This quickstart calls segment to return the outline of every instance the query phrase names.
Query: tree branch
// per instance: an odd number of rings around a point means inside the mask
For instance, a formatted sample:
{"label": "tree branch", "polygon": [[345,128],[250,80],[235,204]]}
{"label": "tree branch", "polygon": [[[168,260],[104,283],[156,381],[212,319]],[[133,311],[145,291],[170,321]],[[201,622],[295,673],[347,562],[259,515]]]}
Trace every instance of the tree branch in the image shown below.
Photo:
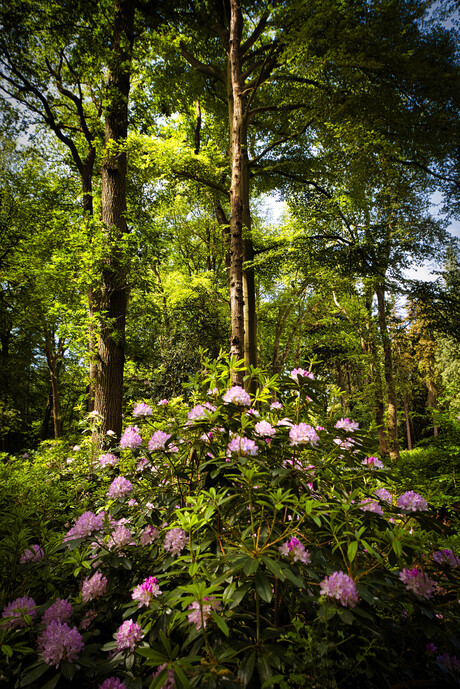
{"label": "tree branch", "polygon": [[225,84],[226,82],[226,74],[214,66],[206,64],[197,59],[192,53],[188,50],[183,42],[180,43],[182,57],[183,56],[190,64],[201,72],[207,75],[219,80]]}

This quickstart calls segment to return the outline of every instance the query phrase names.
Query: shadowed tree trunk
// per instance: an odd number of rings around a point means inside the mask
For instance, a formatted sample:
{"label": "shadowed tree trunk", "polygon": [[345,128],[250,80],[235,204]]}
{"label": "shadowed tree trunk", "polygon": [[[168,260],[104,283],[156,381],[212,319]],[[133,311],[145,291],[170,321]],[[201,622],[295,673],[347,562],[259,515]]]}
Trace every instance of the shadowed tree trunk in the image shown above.
{"label": "shadowed tree trunk", "polygon": [[375,292],[377,297],[378,311],[378,319],[384,354],[384,367],[388,398],[388,430],[389,452],[390,458],[395,459],[400,457],[399,449],[397,415],[397,400],[394,379],[392,351],[390,337],[388,331],[386,316],[385,293],[385,288],[381,285],[376,288]]}

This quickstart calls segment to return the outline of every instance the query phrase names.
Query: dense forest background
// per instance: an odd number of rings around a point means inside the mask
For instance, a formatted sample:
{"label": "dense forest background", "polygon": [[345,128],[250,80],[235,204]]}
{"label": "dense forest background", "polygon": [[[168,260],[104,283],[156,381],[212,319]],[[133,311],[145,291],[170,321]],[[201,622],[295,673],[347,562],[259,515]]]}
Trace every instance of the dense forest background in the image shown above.
{"label": "dense forest background", "polygon": [[[459,300],[459,252],[449,227],[460,211],[458,3],[411,0],[289,2],[81,0],[72,3],[4,0],[0,12],[1,121],[0,126],[0,450],[18,453],[48,438],[73,437],[84,414],[96,410],[119,439],[123,412],[131,399],[159,400],[185,394],[182,385],[199,367],[201,349],[213,358],[223,351],[277,374],[299,365],[310,369],[329,386],[324,404],[354,418],[378,435],[381,454],[398,457],[399,451],[452,428],[460,412]],[[434,282],[408,280],[407,271],[429,261],[437,267]],[[269,215],[273,200],[283,202],[279,218]]]}

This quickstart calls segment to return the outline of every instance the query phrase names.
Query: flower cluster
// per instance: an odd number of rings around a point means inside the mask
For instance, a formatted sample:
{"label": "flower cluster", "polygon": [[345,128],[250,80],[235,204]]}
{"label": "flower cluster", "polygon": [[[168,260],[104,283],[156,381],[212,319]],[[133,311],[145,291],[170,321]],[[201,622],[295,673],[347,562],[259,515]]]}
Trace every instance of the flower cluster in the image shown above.
{"label": "flower cluster", "polygon": [[109,677],[104,680],[98,687],[98,689],[126,689],[126,684],[120,678],[116,677]]}
{"label": "flower cluster", "polygon": [[337,429],[341,429],[347,432],[352,432],[358,429],[359,427],[359,423],[355,421],[353,421],[348,418],[341,418],[336,422],[335,427]]}
{"label": "flower cluster", "polygon": [[140,538],[140,544],[144,546],[150,544],[159,537],[160,533],[159,530],[151,525],[148,525],[143,531]]}
{"label": "flower cluster", "polygon": [[68,622],[72,616],[73,612],[72,606],[67,599],[63,599],[57,598],[54,604],[51,605],[45,612],[42,617],[41,622],[46,625],[48,625],[53,621]]}
{"label": "flower cluster", "polygon": [[124,449],[129,449],[133,450],[138,448],[142,443],[142,439],[139,428],[136,426],[128,426],[125,430],[120,440],[120,447]]}
{"label": "flower cluster", "polygon": [[236,405],[245,406],[250,406],[251,402],[250,395],[240,386],[236,385],[231,388],[224,393],[223,398],[224,403],[231,403]]}
{"label": "flower cluster", "polygon": [[358,594],[354,580],[349,576],[340,571],[336,571],[328,577],[327,575],[320,585],[320,594],[339,600],[344,607],[348,606],[353,607],[358,603]]}
{"label": "flower cluster", "polygon": [[247,455],[254,456],[258,454],[258,447],[256,442],[248,438],[239,436],[235,436],[228,444],[228,453],[236,453],[240,456],[245,456]]}
{"label": "flower cluster", "polygon": [[283,407],[282,403],[279,403],[281,402],[275,400],[275,401],[270,404],[270,410],[274,411],[277,410],[281,410]]}
{"label": "flower cluster", "polygon": [[125,620],[118,629],[115,637],[118,651],[127,650],[133,652],[136,646],[144,636],[141,626],[131,619],[129,620]]}
{"label": "flower cluster", "polygon": [[404,568],[399,574],[399,578],[404,584],[407,590],[412,592],[419,597],[429,599],[436,588],[437,582],[430,579],[420,570],[417,568],[410,569]]}
{"label": "flower cluster", "polygon": [[374,494],[381,500],[391,505],[392,501],[392,495],[388,490],[384,488],[380,488],[380,489],[375,490]]}
{"label": "flower cluster", "polygon": [[37,606],[34,599],[28,596],[24,596],[16,599],[9,603],[4,609],[2,613],[2,618],[12,618],[6,623],[6,627],[11,629],[22,628],[28,626],[23,616],[27,616],[33,619],[36,617],[36,608]]}
{"label": "flower cluster", "polygon": [[302,422],[301,424],[291,426],[289,434],[290,439],[290,443],[292,446],[297,445],[304,445],[309,443],[313,446],[317,444],[319,440],[319,437],[315,429],[310,425]]}
{"label": "flower cluster", "polygon": [[119,460],[117,456],[112,453],[107,453],[100,456],[99,457],[99,462],[101,467],[104,468],[108,466],[112,466],[112,467],[118,464]]}
{"label": "flower cluster", "polygon": [[172,435],[158,429],[153,435],[150,440],[148,444],[148,448],[149,452],[153,452],[159,450],[165,450],[165,446],[166,442]]}
{"label": "flower cluster", "polygon": [[305,549],[305,546],[295,537],[291,538],[293,539],[287,541],[278,548],[282,555],[289,557],[295,562],[299,561],[307,564],[311,562],[311,557],[309,551]]}
{"label": "flower cluster", "polygon": [[135,545],[131,531],[125,526],[122,524],[116,527],[112,533],[107,543],[107,547],[110,549],[121,550],[124,546],[131,545]]}
{"label": "flower cluster", "polygon": [[152,414],[152,408],[144,402],[141,402],[134,405],[133,412],[133,416],[136,417],[144,417],[151,416]]}
{"label": "flower cluster", "polygon": [[255,432],[258,436],[269,438],[267,437],[272,437],[276,434],[276,430],[269,422],[265,421],[261,421],[255,424]]}
{"label": "flower cluster", "polygon": [[376,502],[371,500],[365,500],[360,503],[360,509],[363,511],[367,511],[375,513],[381,515],[383,515],[383,511],[381,506]]}
{"label": "flower cluster", "polygon": [[[174,673],[173,669],[169,668],[168,670],[166,679],[162,685],[161,689],[175,689]],[[159,675],[164,669],[168,667],[167,662],[156,669],[158,670],[152,674],[153,679]]]}
{"label": "flower cluster", "polygon": [[64,538],[64,542],[89,536],[96,531],[100,531],[102,528],[105,516],[105,512],[101,512],[97,515],[90,511],[86,511],[78,518],[74,525],[66,534]]}
{"label": "flower cluster", "polygon": [[29,548],[26,549],[20,558],[20,563],[23,564],[29,562],[37,562],[41,560],[44,556],[44,552],[42,548],[38,544],[34,544]]}
{"label": "flower cluster", "polygon": [[84,647],[84,643],[81,635],[75,626],[71,629],[67,624],[53,619],[38,638],[38,649],[41,656],[45,663],[49,665],[53,665],[57,668],[62,661],[65,660],[70,663],[78,660],[80,654]]}
{"label": "flower cluster", "polygon": [[295,368],[290,372],[289,377],[295,381],[297,382],[299,378],[305,377],[307,378],[314,379],[314,375],[311,373],[302,368]]}
{"label": "flower cluster", "polygon": [[384,464],[378,458],[373,456],[368,456],[370,457],[365,458],[362,462],[363,465],[371,468],[383,469],[384,468]]}
{"label": "flower cluster", "polygon": [[185,546],[187,542],[187,536],[186,532],[182,529],[178,528],[173,528],[166,533],[164,543],[164,550],[171,553],[172,556],[177,556]]}
{"label": "flower cluster", "polygon": [[451,549],[446,548],[440,551],[436,551],[433,555],[433,559],[436,563],[444,565],[449,565],[452,567],[456,567],[460,566],[460,557],[456,556]]}
{"label": "flower cluster", "polygon": [[157,582],[157,578],[150,576],[141,583],[141,584],[135,587],[132,594],[132,599],[138,601],[138,608],[144,606],[149,607],[152,597],[156,597],[162,593]]}
{"label": "flower cluster", "polygon": [[129,480],[122,476],[117,476],[112,482],[107,492],[107,496],[110,498],[120,498],[126,495],[133,490],[133,485]]}
{"label": "flower cluster", "polygon": [[398,498],[397,503],[397,507],[410,511],[428,511],[428,506],[426,500],[421,496],[417,493],[411,490],[406,492]]}
{"label": "flower cluster", "polygon": [[206,627],[208,621],[211,616],[211,611],[219,611],[221,608],[220,602],[212,597],[203,597],[203,604],[196,600],[187,608],[192,611],[187,617],[189,624],[194,624],[197,630]]}
{"label": "flower cluster", "polygon": [[95,572],[91,578],[87,577],[84,581],[82,585],[82,599],[84,603],[86,603],[96,598],[101,596],[105,593],[107,586],[107,578],[103,576],[100,572]]}

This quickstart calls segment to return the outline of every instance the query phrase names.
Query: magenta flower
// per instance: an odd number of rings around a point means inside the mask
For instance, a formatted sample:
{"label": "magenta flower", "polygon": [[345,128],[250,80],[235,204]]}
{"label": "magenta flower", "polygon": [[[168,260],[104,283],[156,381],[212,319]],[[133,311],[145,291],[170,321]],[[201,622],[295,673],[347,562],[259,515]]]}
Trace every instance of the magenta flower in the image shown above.
{"label": "magenta flower", "polygon": [[355,421],[353,421],[348,418],[342,418],[336,422],[335,427],[335,428],[344,430],[348,432],[352,432],[358,429],[359,427],[359,423]]}
{"label": "magenta flower", "polygon": [[108,453],[101,455],[99,458],[99,462],[101,467],[104,468],[108,466],[114,466],[119,462],[119,458],[115,455],[112,453]]}
{"label": "magenta flower", "polygon": [[177,556],[185,546],[187,542],[187,537],[186,533],[183,529],[177,528],[173,528],[166,533],[165,537],[164,546],[163,546],[165,551],[170,552],[172,556]]}
{"label": "magenta flower", "polygon": [[297,383],[299,378],[307,378],[314,379],[314,375],[311,373],[302,368],[295,368],[290,372],[289,377],[293,379]]}
{"label": "magenta flower", "polygon": [[118,651],[127,650],[133,652],[136,646],[144,636],[143,630],[139,624],[130,619],[123,622],[116,633],[116,642]]}
{"label": "magenta flower", "polygon": [[195,601],[187,608],[192,611],[187,617],[189,623],[194,624],[197,630],[206,627],[208,621],[211,616],[211,612],[220,610],[221,606],[219,601],[212,597],[208,598],[204,597],[202,605],[199,601]]}
{"label": "magenta flower", "polygon": [[24,551],[20,558],[20,563],[23,564],[29,562],[37,562],[41,560],[44,556],[44,551],[39,545],[35,544],[29,548]]}
{"label": "magenta flower", "polygon": [[320,594],[339,600],[344,607],[348,606],[353,607],[358,603],[358,594],[354,580],[349,576],[340,571],[336,571],[328,577],[327,575],[320,585]]}
{"label": "magenta flower", "polygon": [[254,456],[258,454],[258,447],[255,441],[248,438],[239,436],[235,436],[228,444],[228,453],[236,453],[240,456],[245,456],[247,455]]}
{"label": "magenta flower", "polygon": [[166,450],[165,445],[167,441],[172,435],[158,429],[153,435],[150,440],[148,444],[148,448],[149,452],[160,450]]}
{"label": "magenta flower", "polygon": [[64,538],[64,542],[89,536],[94,532],[101,530],[104,522],[105,512],[101,512],[97,515],[90,511],[86,511],[79,517],[72,528],[67,533]]}
{"label": "magenta flower", "polygon": [[68,622],[73,614],[73,610],[72,606],[67,599],[63,599],[57,598],[54,604],[49,607],[42,616],[41,621],[43,624],[48,625],[53,621],[64,622]]}
{"label": "magenta flower", "polygon": [[136,426],[128,426],[125,430],[120,440],[120,446],[124,449],[137,449],[142,443],[142,439],[139,428]]}
{"label": "magenta flower", "polygon": [[460,669],[460,662],[455,655],[451,655],[448,653],[443,653],[445,654],[440,654],[436,656],[436,661],[452,672]]}
{"label": "magenta flower", "polygon": [[406,590],[410,591],[419,597],[429,599],[437,586],[437,582],[430,579],[420,570],[416,568],[411,569],[405,568],[399,573],[399,579],[404,583]]}
{"label": "magenta flower", "polygon": [[38,650],[44,662],[57,668],[62,661],[65,660],[70,663],[78,660],[80,653],[84,647],[84,643],[81,635],[75,626],[71,628],[65,623],[59,621],[53,620],[45,629],[43,633],[38,637]]}
{"label": "magenta flower", "polygon": [[[162,689],[175,689],[174,672],[172,668],[169,668],[166,679],[161,688]],[[159,675],[164,669],[168,667],[167,663],[157,667],[157,671],[152,674],[153,679]]]}
{"label": "magenta flower", "polygon": [[122,476],[117,476],[112,482],[107,492],[107,496],[110,498],[119,498],[123,497],[133,490],[133,485],[129,480]]}
{"label": "magenta flower", "polygon": [[98,689],[126,689],[126,685],[120,678],[116,677],[109,677],[104,680],[100,685],[99,683]]}
{"label": "magenta flower", "polygon": [[7,622],[5,626],[10,629],[23,628],[27,626],[26,620],[24,618],[26,615],[32,619],[36,617],[36,608],[37,606],[34,599],[25,595],[24,597],[20,597],[7,604],[2,613],[2,618],[12,618]]}
{"label": "magenta flower", "polygon": [[152,408],[148,405],[142,402],[135,405],[134,404],[133,412],[133,416],[136,417],[144,417],[151,416],[152,414]]}
{"label": "magenta flower", "polygon": [[456,567],[460,566],[460,558],[454,554],[452,550],[447,548],[440,551],[436,551],[433,555],[433,559],[436,563],[440,564],[449,565],[452,567]]}
{"label": "magenta flower", "polygon": [[376,502],[371,500],[365,500],[360,503],[360,509],[363,511],[367,511],[375,513],[381,515],[383,515],[383,511],[381,506]]}
{"label": "magenta flower", "polygon": [[159,538],[160,534],[159,530],[153,526],[149,525],[143,531],[140,538],[140,544],[144,546],[151,544],[155,540]]}
{"label": "magenta flower", "polygon": [[132,593],[132,599],[138,601],[138,608],[144,606],[149,607],[152,597],[156,597],[162,593],[157,582],[157,578],[150,576],[139,585],[135,587]]}
{"label": "magenta flower", "polygon": [[377,489],[374,493],[379,499],[391,505],[392,501],[392,495],[388,490],[384,488],[379,488],[381,489]]}
{"label": "magenta flower", "polygon": [[371,468],[383,469],[384,468],[384,464],[377,457],[372,456],[365,458],[362,462],[362,464]]}
{"label": "magenta flower", "polygon": [[309,444],[314,446],[319,442],[319,437],[315,429],[311,426],[305,423],[301,423],[297,425],[292,425],[289,432],[290,441],[290,445],[302,445]]}
{"label": "magenta flower", "polygon": [[308,565],[311,561],[311,557],[309,551],[305,549],[305,547],[295,536],[280,546],[279,550],[283,556],[289,557],[294,562],[300,561]]}
{"label": "magenta flower", "polygon": [[231,388],[227,390],[223,396],[223,401],[228,404],[229,403],[242,406],[251,406],[251,399],[249,394],[240,386],[236,385]]}
{"label": "magenta flower", "polygon": [[427,511],[428,507],[427,503],[424,498],[417,493],[413,491],[407,491],[397,499],[397,507],[410,511]]}
{"label": "magenta flower", "polygon": [[265,421],[261,421],[255,424],[255,433],[262,437],[272,437],[276,434],[276,430],[269,422]]}
{"label": "magenta flower", "polygon": [[95,572],[91,578],[87,577],[84,581],[82,585],[82,599],[84,603],[88,602],[103,595],[106,591],[107,585],[107,578],[103,576],[100,572]]}
{"label": "magenta flower", "polygon": [[162,399],[156,404],[159,406],[165,406],[169,404],[169,401],[166,399]]}

